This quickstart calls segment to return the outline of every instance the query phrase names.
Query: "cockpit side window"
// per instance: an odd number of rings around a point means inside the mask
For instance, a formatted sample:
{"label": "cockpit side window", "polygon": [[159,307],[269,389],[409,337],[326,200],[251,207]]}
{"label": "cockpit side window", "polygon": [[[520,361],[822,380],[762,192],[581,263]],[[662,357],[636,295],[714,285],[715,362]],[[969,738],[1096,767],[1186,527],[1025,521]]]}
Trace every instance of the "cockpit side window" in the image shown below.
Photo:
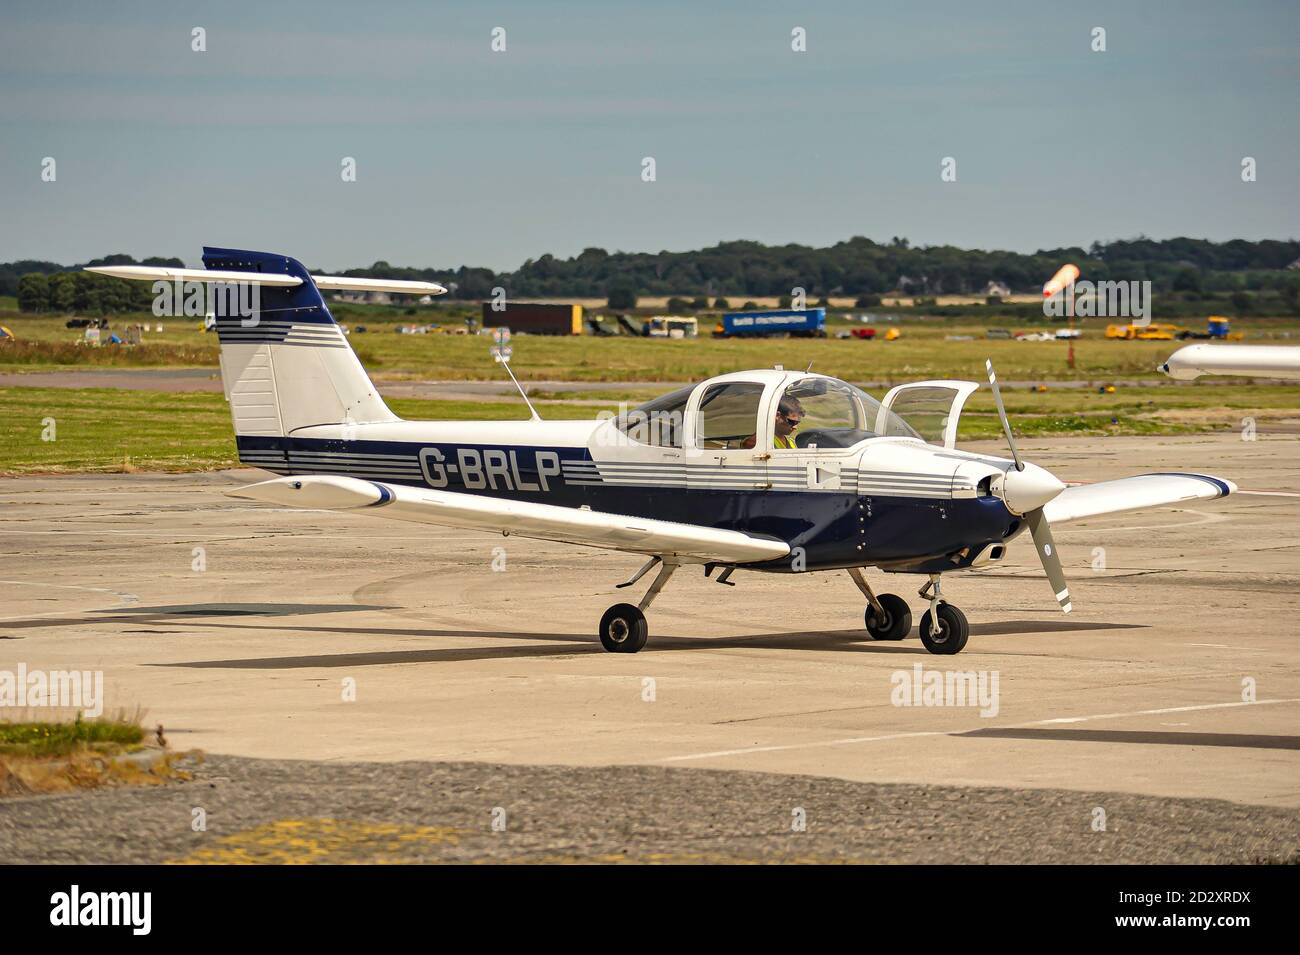
{"label": "cockpit side window", "polygon": [[697,414],[697,442],[701,449],[730,449],[751,448],[755,446],[760,402],[764,391],[763,384],[752,382],[727,382],[710,386],[704,391]]}
{"label": "cockpit side window", "polygon": [[695,386],[689,386],[652,400],[619,416],[615,425],[631,439],[641,444],[661,447],[682,448],[685,408]]}

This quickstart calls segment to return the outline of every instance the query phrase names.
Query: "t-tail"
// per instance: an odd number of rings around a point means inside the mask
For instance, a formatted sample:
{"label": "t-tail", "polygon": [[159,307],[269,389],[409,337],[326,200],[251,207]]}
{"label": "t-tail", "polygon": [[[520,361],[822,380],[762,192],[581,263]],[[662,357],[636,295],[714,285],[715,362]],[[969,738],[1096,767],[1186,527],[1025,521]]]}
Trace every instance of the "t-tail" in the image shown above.
{"label": "t-tail", "polygon": [[[214,315],[223,384],[237,437],[284,437],[302,428],[320,425],[357,425],[398,421],[378,393],[322,297],[321,290],[344,289],[439,295],[446,289],[434,283],[311,275],[299,261],[283,255],[253,251],[204,247],[204,270],[127,266],[96,267],[89,270],[121,278],[170,282],[201,282],[216,290]],[[238,441],[242,458],[247,447],[261,442]]]}

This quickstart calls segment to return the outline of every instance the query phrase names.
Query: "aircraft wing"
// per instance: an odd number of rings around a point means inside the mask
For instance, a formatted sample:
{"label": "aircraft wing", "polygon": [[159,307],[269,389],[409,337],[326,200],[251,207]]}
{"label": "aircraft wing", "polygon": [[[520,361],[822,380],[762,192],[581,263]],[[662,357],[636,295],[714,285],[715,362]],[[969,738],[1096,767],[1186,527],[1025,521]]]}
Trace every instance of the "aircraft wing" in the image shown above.
{"label": "aircraft wing", "polygon": [[1190,473],[1155,473],[1089,484],[1068,487],[1045,506],[1044,513],[1049,523],[1053,525],[1089,517],[1227,496],[1238,489],[1234,483],[1213,476]]}
{"label": "aircraft wing", "polygon": [[502,532],[524,537],[565,542],[641,554],[675,557],[687,562],[745,563],[778,559],[791,553],[786,542],[736,531],[509,499],[388,484],[348,477],[312,475],[284,477],[227,491],[227,495],[284,506],[347,511],[416,522]]}

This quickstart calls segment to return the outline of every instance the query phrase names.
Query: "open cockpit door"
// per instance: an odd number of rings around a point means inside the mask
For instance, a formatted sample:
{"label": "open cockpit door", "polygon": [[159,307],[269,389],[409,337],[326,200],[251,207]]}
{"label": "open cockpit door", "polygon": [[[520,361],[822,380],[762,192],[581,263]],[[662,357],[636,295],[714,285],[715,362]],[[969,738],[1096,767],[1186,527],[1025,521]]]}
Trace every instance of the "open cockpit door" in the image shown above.
{"label": "open cockpit door", "polygon": [[897,386],[886,394],[879,412],[876,430],[881,435],[890,434],[889,415],[891,411],[900,417],[928,442],[940,444],[949,450],[955,447],[961,411],[968,397],[979,387],[979,383],[957,380],[931,380]]}

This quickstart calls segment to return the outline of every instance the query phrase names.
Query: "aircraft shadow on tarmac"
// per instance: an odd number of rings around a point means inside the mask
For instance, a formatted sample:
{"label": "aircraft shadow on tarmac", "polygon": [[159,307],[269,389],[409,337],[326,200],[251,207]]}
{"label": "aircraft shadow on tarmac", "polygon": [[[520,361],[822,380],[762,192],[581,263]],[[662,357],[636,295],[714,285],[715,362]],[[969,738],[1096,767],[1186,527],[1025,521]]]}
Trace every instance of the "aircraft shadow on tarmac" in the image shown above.
{"label": "aircraft shadow on tarmac", "polygon": [[44,617],[6,621],[0,625],[0,629],[29,629],[111,623],[130,623],[135,624],[156,623],[163,624],[171,622],[171,618],[184,618],[187,622],[193,618],[243,616],[269,617],[364,611],[382,611],[396,609],[390,606],[346,604],[205,603],[199,604],[147,607],[124,607],[87,611],[84,615],[60,618]]}
{"label": "aircraft shadow on tarmac", "polygon": [[[331,634],[528,641],[529,645],[460,647],[180,662],[150,665],[188,668],[289,669],[448,662],[554,656],[605,652],[594,636],[586,634],[366,627],[315,627],[259,626],[241,623],[203,622],[199,626],[247,630],[266,629],[323,635]],[[860,630],[810,632],[806,631],[720,637],[655,636],[644,652],[704,651],[726,649],[775,649],[929,655],[919,641],[873,642]],[[1065,621],[1030,621],[987,623],[971,629],[974,635],[991,635],[1142,628],[1146,625]]]}
{"label": "aircraft shadow on tarmac", "polygon": [[1300,750],[1300,737],[1289,736],[1189,732],[1019,728],[1009,727],[981,729],[951,734],[955,736],[1048,741],[1064,741],[1166,745],[1236,747],[1266,749]]}
{"label": "aircraft shadow on tarmac", "polygon": [[285,616],[302,614],[329,613],[396,609],[389,606],[346,604],[251,603],[204,603],[170,606],[117,608],[92,612],[97,614],[114,615],[139,615],[219,617],[228,616]]}

